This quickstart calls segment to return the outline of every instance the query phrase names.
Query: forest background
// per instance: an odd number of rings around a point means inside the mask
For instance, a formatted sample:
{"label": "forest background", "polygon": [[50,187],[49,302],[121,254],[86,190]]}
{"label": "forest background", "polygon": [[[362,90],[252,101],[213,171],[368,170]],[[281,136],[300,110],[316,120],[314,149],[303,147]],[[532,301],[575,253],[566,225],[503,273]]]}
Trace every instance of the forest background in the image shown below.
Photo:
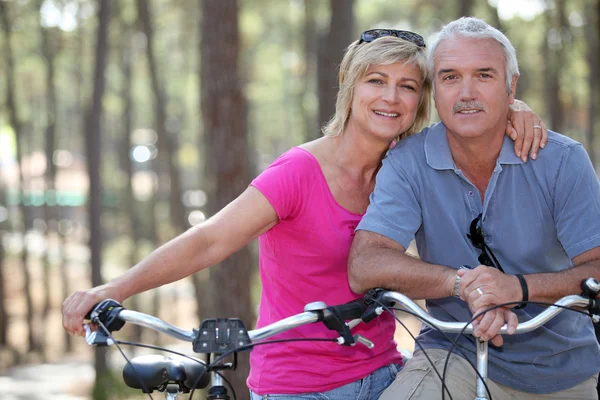
{"label": "forest background", "polygon": [[[518,50],[521,73],[517,94],[540,115],[548,127],[582,142],[597,167],[599,33],[600,0],[97,0],[0,0],[0,277],[0,398],[130,398],[136,393],[122,388],[118,371],[120,355],[86,347],[82,339],[70,337],[61,329],[60,304],[70,292],[102,283],[126,270],[159,245],[207,218],[237,196],[260,171],[288,148],[320,136],[320,126],[333,114],[338,66],[345,48],[366,29],[380,27],[417,31],[429,41],[443,24],[464,15],[476,15],[505,32]],[[256,247],[253,243],[222,263],[187,280],[136,297],[125,303],[130,308],[150,313],[190,330],[204,317],[240,316],[249,327],[253,324],[260,287],[256,263]],[[73,374],[89,371],[87,375],[52,386],[49,380],[37,386],[33,384],[61,366]],[[131,327],[121,337],[162,344],[169,340]],[[240,397],[245,399],[244,380],[248,368],[245,360],[238,374],[230,375]]]}

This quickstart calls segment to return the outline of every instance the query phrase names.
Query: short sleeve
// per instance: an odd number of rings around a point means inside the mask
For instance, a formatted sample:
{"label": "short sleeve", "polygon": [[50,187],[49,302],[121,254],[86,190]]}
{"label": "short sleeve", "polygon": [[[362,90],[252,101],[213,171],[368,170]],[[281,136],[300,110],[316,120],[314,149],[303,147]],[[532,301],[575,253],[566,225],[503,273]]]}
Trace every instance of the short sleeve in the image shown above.
{"label": "short sleeve", "polygon": [[421,207],[409,175],[392,157],[388,156],[383,161],[382,167],[377,175],[375,188],[370,197],[370,204],[365,215],[356,229],[378,233],[395,241],[407,248],[414,238],[417,231],[422,224]]}
{"label": "short sleeve", "polygon": [[600,184],[588,155],[582,145],[578,144],[569,147],[565,152],[557,177],[555,192],[555,198],[554,217],[559,239],[570,259],[600,245]]}
{"label": "short sleeve", "polygon": [[249,184],[258,189],[268,200],[276,212],[280,220],[286,219],[299,213],[303,207],[306,194],[310,192],[309,185],[315,173],[319,172],[317,161],[312,156],[301,149],[294,148],[279,157],[264,171]]}

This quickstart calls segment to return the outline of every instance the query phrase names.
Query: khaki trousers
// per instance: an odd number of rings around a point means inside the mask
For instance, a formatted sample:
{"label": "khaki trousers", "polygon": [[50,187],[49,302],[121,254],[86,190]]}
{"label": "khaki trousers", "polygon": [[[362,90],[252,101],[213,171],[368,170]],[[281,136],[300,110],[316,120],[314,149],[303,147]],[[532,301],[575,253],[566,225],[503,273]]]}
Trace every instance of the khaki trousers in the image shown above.
{"label": "khaki trousers", "polygon": [[[421,351],[417,351],[412,359],[408,361],[401,372],[399,372],[395,380],[381,396],[379,400],[433,400],[442,398],[442,388],[441,381],[433,369],[430,363]],[[587,400],[599,400],[596,389],[597,381],[597,374],[576,386],[567,390],[543,395],[521,392],[493,382],[488,378],[486,382],[493,400],[548,400],[552,399]],[[476,396],[476,373],[466,360],[459,356],[452,354],[446,372],[446,385],[452,396],[453,400],[474,400]],[[427,349],[426,351],[441,376],[443,372],[444,365],[448,352],[441,349]],[[446,391],[445,399],[450,399]]]}

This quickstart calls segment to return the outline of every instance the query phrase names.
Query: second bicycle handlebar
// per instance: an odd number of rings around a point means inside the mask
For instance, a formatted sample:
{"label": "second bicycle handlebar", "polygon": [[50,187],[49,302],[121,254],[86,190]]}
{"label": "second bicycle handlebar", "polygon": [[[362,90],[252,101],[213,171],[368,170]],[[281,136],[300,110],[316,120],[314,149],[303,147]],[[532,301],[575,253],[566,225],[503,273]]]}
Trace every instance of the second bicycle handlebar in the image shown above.
{"label": "second bicycle handlebar", "polygon": [[[434,318],[417,304],[406,296],[400,293],[391,291],[384,291],[380,297],[387,302],[395,302],[408,311],[417,315],[422,322],[430,327],[435,328],[447,333],[473,333],[474,329],[471,323],[465,327],[465,322],[452,322],[442,321]],[[588,298],[576,295],[571,295],[562,298],[555,302],[555,306],[550,306],[541,313],[532,319],[518,324],[515,334],[527,333],[540,327],[563,311],[565,307],[578,307],[587,308],[591,306],[590,302],[595,301]],[[503,334],[507,332],[507,327],[505,324],[498,333]]]}

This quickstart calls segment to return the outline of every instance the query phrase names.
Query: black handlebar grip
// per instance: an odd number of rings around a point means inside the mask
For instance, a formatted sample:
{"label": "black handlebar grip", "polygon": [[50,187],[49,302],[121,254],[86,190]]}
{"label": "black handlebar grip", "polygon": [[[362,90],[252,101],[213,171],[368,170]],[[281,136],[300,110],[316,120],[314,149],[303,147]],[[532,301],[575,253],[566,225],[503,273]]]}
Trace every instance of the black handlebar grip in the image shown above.
{"label": "black handlebar grip", "polygon": [[362,299],[358,299],[341,305],[328,307],[329,309],[336,310],[339,317],[344,321],[356,319],[361,317],[363,313],[367,308]]}
{"label": "black handlebar grip", "polygon": [[593,315],[600,316],[600,299],[596,298],[591,298],[588,306],[588,310],[592,316]]}
{"label": "black handlebar grip", "polygon": [[92,318],[91,313],[92,315],[92,313],[100,303],[97,303],[85,314],[84,319],[87,320],[91,320]]}
{"label": "black handlebar grip", "polygon": [[582,295],[591,298],[595,298],[600,292],[600,283],[594,278],[590,277],[581,281],[581,283]]}
{"label": "black handlebar grip", "polygon": [[118,331],[126,323],[118,318],[119,313],[125,308],[121,304],[116,301],[111,299],[107,299],[102,301],[94,306],[91,311],[86,314],[85,318],[90,320],[95,323],[101,322],[109,332]]}

